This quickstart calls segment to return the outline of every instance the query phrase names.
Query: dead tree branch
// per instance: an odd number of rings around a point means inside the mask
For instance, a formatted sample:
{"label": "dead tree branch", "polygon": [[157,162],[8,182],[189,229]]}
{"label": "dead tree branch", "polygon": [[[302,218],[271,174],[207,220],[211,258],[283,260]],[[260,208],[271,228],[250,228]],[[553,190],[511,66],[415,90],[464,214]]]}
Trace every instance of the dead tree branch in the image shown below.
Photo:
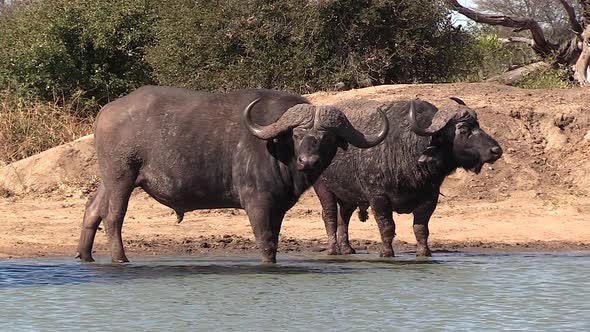
{"label": "dead tree branch", "polygon": [[514,36],[500,39],[501,42],[521,42],[529,44],[536,53],[546,58],[552,58],[552,65],[555,67],[562,65],[573,66],[575,70],[575,79],[583,86],[590,86],[589,78],[590,56],[590,0],[578,0],[581,6],[582,12],[583,22],[578,21],[575,10],[568,0],[558,0],[566,11],[573,33],[573,37],[559,44],[553,43],[547,40],[538,22],[530,18],[514,17],[503,15],[484,14],[460,5],[457,0],[445,0],[450,8],[479,23],[509,27],[514,29],[514,33],[526,30],[530,31],[532,39]]}
{"label": "dead tree branch", "polygon": [[564,0],[559,0],[560,4],[561,3],[565,10],[568,16],[573,31],[578,35],[582,33],[583,32],[583,28],[582,27],[578,21],[576,15],[575,10],[571,4],[568,1]]}
{"label": "dead tree branch", "polygon": [[590,1],[588,0],[579,0],[581,8],[582,8],[582,15],[584,19],[584,25],[586,26],[590,24]]}
{"label": "dead tree branch", "polygon": [[534,43],[532,46],[535,51],[541,55],[546,56],[557,50],[559,46],[546,40],[544,33],[538,22],[529,18],[513,17],[502,15],[494,15],[481,13],[465,7],[460,4],[457,0],[445,0],[453,9],[467,17],[479,23],[509,27],[514,28],[517,33],[519,31],[530,30]]}
{"label": "dead tree branch", "polygon": [[524,37],[512,36],[513,37],[502,38],[498,38],[499,41],[504,44],[513,43],[523,43],[527,44],[532,47],[534,44],[534,40],[529,38]]}

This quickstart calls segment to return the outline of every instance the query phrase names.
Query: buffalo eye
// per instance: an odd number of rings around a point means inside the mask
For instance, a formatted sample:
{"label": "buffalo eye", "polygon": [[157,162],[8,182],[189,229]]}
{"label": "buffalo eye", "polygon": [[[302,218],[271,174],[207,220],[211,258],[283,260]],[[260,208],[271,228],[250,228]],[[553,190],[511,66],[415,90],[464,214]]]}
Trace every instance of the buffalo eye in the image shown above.
{"label": "buffalo eye", "polygon": [[462,135],[467,135],[467,137],[471,136],[471,128],[467,125],[463,123],[458,123],[456,126],[457,131]]}
{"label": "buffalo eye", "polygon": [[304,137],[304,133],[300,131],[293,131],[293,136],[296,140],[300,140]]}

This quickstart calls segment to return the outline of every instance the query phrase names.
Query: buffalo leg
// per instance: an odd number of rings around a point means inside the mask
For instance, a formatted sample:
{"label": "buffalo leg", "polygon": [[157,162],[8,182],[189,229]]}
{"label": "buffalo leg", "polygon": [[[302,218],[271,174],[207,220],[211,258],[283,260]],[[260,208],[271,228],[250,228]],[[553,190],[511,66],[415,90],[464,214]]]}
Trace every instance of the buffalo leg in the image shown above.
{"label": "buffalo leg", "polygon": [[428,245],[429,229],[428,224],[430,218],[436,207],[436,200],[434,200],[434,203],[430,202],[426,204],[420,206],[413,211],[414,219],[413,225],[413,229],[416,239],[417,243],[416,256],[431,256],[431,251]]}
{"label": "buffalo leg", "polygon": [[338,239],[338,243],[340,251],[340,254],[347,255],[356,253],[355,249],[350,245],[348,233],[348,228],[351,216],[356,208],[356,206],[343,205],[342,203],[339,204],[338,225],[337,231]]}
{"label": "buffalo leg", "polygon": [[275,251],[275,263],[276,261],[276,252],[278,249],[279,240],[280,232],[285,213],[279,212],[275,212],[272,216],[271,222],[272,234],[272,239],[273,243],[275,243],[277,248]]}
{"label": "buffalo leg", "polygon": [[113,189],[108,191],[108,212],[103,222],[105,226],[108,239],[111,249],[111,253],[112,261],[120,263],[128,262],[124,249],[121,232],[124,219],[127,209],[130,196],[134,188],[133,182],[121,181],[115,185]]}
{"label": "buffalo leg", "polygon": [[103,218],[106,214],[107,204],[107,199],[105,196],[105,187],[101,184],[95,194],[89,198],[86,207],[82,224],[78,248],[78,252],[76,257],[86,262],[93,262],[92,251],[96,232]]}
{"label": "buffalo leg", "polygon": [[393,219],[391,205],[388,199],[380,196],[371,200],[370,204],[381,235],[382,243],[382,250],[380,254],[381,257],[394,257],[394,252],[392,244],[395,234],[395,223]]}
{"label": "buffalo leg", "polygon": [[278,247],[278,243],[281,224],[284,213],[273,213],[272,203],[258,204],[251,203],[246,205],[245,209],[250,221],[255,237],[257,244],[262,255],[262,263],[276,263],[276,255]]}
{"label": "buffalo leg", "polygon": [[338,204],[335,196],[326,186],[320,178],[314,186],[314,189],[322,206],[322,218],[324,222],[326,231],[328,238],[328,255],[335,255],[339,254],[337,239],[337,222]]}

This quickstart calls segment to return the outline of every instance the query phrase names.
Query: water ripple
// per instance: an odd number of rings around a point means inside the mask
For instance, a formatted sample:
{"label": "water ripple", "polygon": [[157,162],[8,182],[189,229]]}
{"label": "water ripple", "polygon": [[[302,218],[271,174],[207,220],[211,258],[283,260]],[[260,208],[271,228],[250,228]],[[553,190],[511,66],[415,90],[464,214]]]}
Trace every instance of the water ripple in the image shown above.
{"label": "water ripple", "polygon": [[0,262],[0,304],[3,309],[0,319],[0,331],[140,330],[145,331],[242,330],[325,330],[338,331],[361,330],[563,330],[586,330],[590,323],[590,305],[587,300],[588,278],[590,274],[590,255],[586,253],[512,254],[440,253],[431,259],[416,259],[410,255],[386,260],[368,254],[348,257],[304,256],[281,257],[281,264],[274,266],[260,265],[254,257],[217,257],[202,259],[178,257],[139,260],[130,264],[82,264],[68,260],[20,260]]}

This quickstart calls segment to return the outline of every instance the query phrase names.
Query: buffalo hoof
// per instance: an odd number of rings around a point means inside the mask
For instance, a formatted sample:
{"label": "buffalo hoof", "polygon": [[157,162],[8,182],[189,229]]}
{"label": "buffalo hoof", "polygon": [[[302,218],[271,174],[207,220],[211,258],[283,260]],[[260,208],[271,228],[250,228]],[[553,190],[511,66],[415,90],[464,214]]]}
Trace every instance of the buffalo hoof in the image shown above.
{"label": "buffalo hoof", "polygon": [[261,250],[261,260],[262,264],[274,264],[278,261],[276,259],[277,251],[276,247],[268,247]]}
{"label": "buffalo hoof", "polygon": [[336,244],[330,244],[327,250],[327,254],[330,255],[339,255],[340,253],[338,248]]}
{"label": "buffalo hoof", "polygon": [[263,265],[270,264],[276,264],[277,260],[276,259],[276,253],[272,254],[266,255],[263,255],[261,262]]}
{"label": "buffalo hoof", "polygon": [[344,246],[340,249],[340,253],[343,255],[347,255],[356,254],[356,253],[355,249],[350,246]]}
{"label": "buffalo hoof", "polygon": [[432,256],[431,251],[428,247],[421,247],[423,248],[418,248],[416,252],[416,256],[419,257],[430,257]]}
{"label": "buffalo hoof", "polygon": [[125,257],[118,259],[112,259],[112,262],[115,263],[127,263],[130,261]]}
{"label": "buffalo hoof", "polygon": [[393,249],[388,249],[386,250],[382,250],[380,253],[380,257],[395,257],[395,255]]}
{"label": "buffalo hoof", "polygon": [[80,259],[81,262],[95,262],[95,260],[91,257],[93,256],[85,256],[83,257],[80,253],[76,253],[75,259]]}
{"label": "buffalo hoof", "polygon": [[112,260],[113,263],[127,263],[130,261],[128,260],[124,260],[120,259],[122,260]]}
{"label": "buffalo hoof", "polygon": [[277,263],[276,258],[263,258],[261,262],[262,265],[273,265]]}

